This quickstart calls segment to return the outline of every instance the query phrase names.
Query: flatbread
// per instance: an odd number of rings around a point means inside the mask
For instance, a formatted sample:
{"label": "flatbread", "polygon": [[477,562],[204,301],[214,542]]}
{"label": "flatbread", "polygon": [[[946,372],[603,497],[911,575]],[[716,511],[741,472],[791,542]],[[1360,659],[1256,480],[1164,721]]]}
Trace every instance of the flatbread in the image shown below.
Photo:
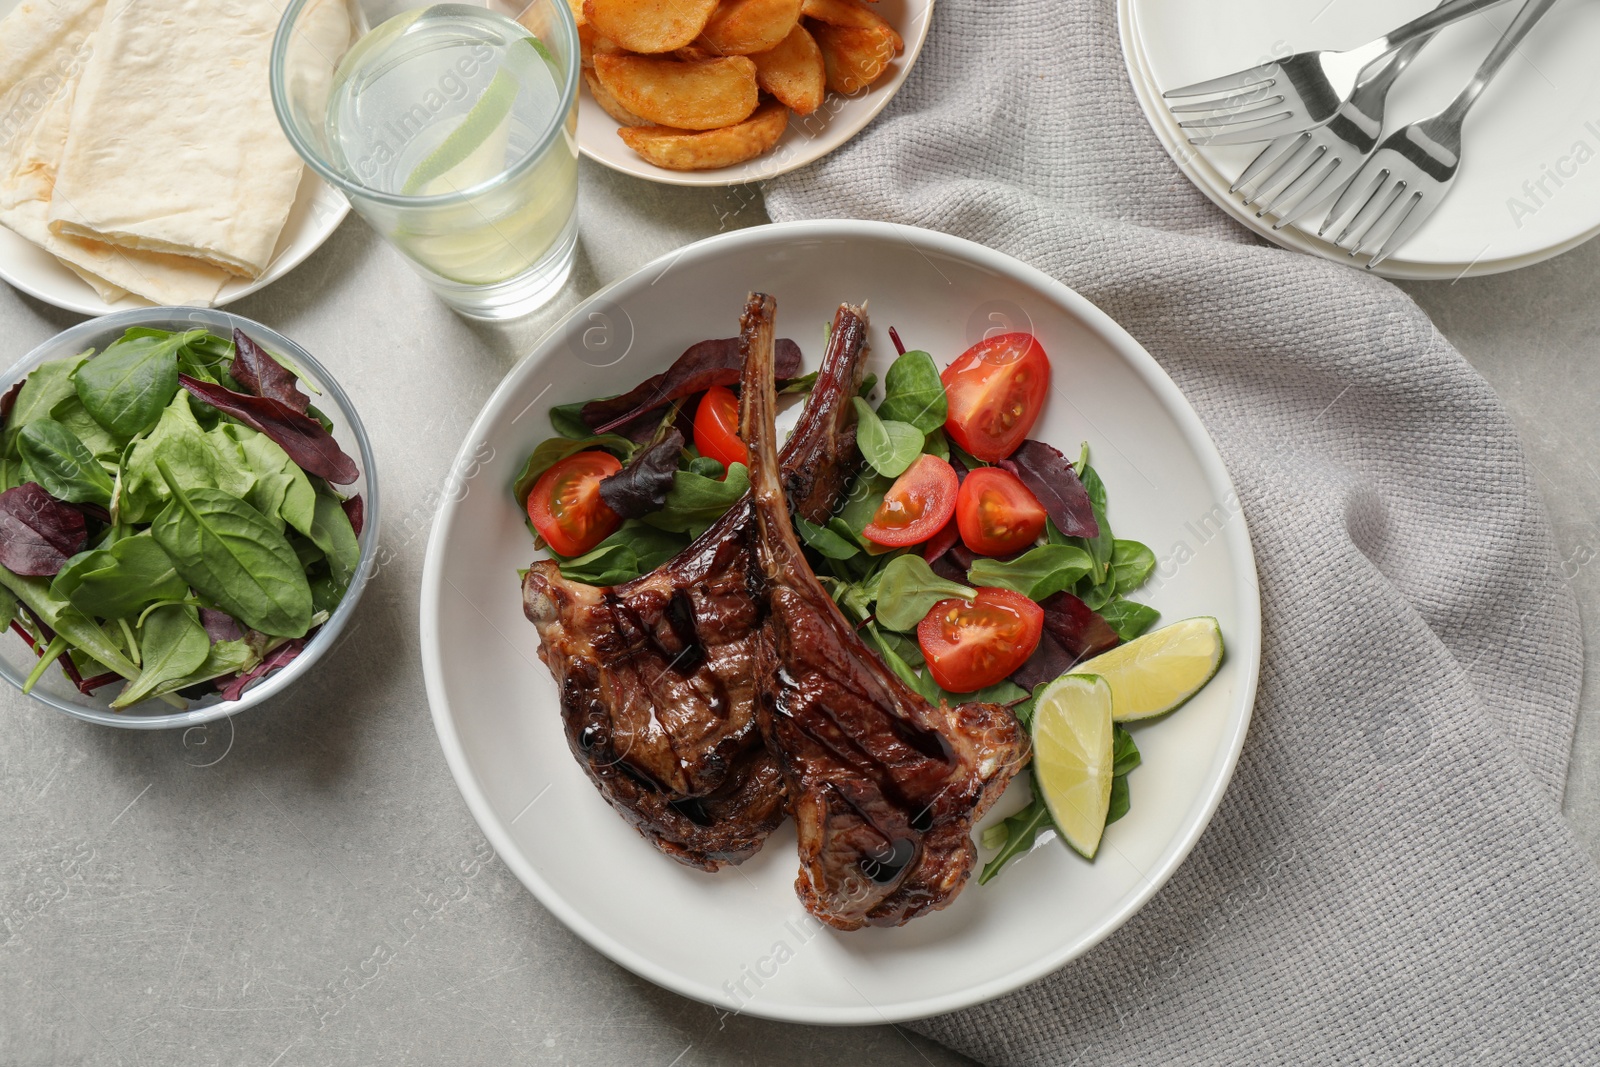
{"label": "flatbread", "polygon": [[47,227],[47,216],[55,185],[56,167],[66,143],[78,80],[76,73],[58,80],[56,91],[38,111],[29,134],[15,138],[0,159],[0,223],[54,255],[109,303],[120,300],[130,291],[158,304],[211,306],[229,275],[201,261],[182,257],[120,249],[104,243],[55,234]]}
{"label": "flatbread", "polygon": [[[111,0],[78,87],[48,213],[51,232],[140,251],[191,257],[232,275],[253,279],[265,272],[298,190],[303,165],[280,129],[269,98],[269,53],[281,10],[280,0],[236,0],[220,9],[213,0]],[[348,16],[338,19],[345,40],[328,45],[328,69],[348,45]]]}

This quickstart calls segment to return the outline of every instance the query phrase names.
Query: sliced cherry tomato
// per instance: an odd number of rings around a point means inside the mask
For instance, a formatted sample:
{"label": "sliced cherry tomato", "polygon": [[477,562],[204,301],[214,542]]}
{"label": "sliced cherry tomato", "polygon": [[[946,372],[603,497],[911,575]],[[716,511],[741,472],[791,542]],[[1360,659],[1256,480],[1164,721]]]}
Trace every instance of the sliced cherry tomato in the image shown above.
{"label": "sliced cherry tomato", "polygon": [[1050,363],[1045,351],[1030,333],[1007,333],[988,338],[973,346],[940,373],[948,398],[947,433],[960,447],[978,459],[991,463],[1010,455],[1028,435],[1041,410],[1048,393],[1050,378]]}
{"label": "sliced cherry tomato", "polygon": [[958,478],[950,464],[936,456],[924,453],[891,486],[871,521],[861,532],[864,537],[880,545],[898,547],[918,544],[929,539],[941,530],[954,513],[959,485]]}
{"label": "sliced cherry tomato", "polygon": [[1044,613],[1040,606],[1021,594],[1006,589],[983,587],[972,600],[954,598],[941,601],[933,607],[918,626],[918,640],[931,676],[942,688],[955,693],[972,692],[1001,681],[1022,666],[1034,652],[1042,635]]}
{"label": "sliced cherry tomato", "polygon": [[1013,554],[1030,546],[1045,529],[1047,513],[1032,492],[1014,475],[1008,471],[993,467],[983,467],[969,473],[963,482],[957,500],[956,519],[962,540],[972,551],[981,555],[1002,556]]}
{"label": "sliced cherry tomato", "polygon": [[616,457],[603,451],[582,451],[554,465],[539,478],[529,495],[527,507],[530,520],[539,534],[555,553],[571,557],[587,552],[617,529],[622,520],[599,496],[599,482],[620,470],[622,465]]}
{"label": "sliced cherry tomato", "polygon": [[717,460],[726,468],[735,463],[749,464],[748,448],[739,435],[739,399],[728,387],[719,385],[710,387],[701,399],[695,415],[693,430],[694,443],[700,454]]}

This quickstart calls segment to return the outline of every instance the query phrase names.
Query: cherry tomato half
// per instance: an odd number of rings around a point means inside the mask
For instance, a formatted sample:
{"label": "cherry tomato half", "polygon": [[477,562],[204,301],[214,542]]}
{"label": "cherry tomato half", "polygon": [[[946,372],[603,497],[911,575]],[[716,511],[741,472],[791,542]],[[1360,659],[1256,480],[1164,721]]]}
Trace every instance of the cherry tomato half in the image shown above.
{"label": "cherry tomato half", "polygon": [[1002,556],[1013,554],[1030,546],[1045,529],[1047,513],[1032,492],[1014,475],[1008,471],[993,467],[983,467],[969,473],[961,486],[957,501],[956,519],[962,540],[972,551],[981,555]]}
{"label": "cherry tomato half", "polygon": [[932,678],[943,688],[954,693],[972,692],[1001,681],[1022,666],[1034,652],[1042,635],[1044,613],[1040,606],[1021,594],[1000,588],[983,587],[972,600],[954,598],[941,601],[933,607],[918,626],[918,640]]}
{"label": "cherry tomato half", "polygon": [[616,457],[602,451],[582,451],[554,465],[538,479],[528,498],[528,515],[536,530],[553,551],[563,556],[576,556],[587,552],[617,529],[622,520],[599,496],[599,482],[618,471],[622,465]]}
{"label": "cherry tomato half", "polygon": [[1007,333],[988,338],[973,346],[940,373],[948,397],[947,433],[960,447],[978,459],[991,463],[1010,455],[1028,435],[1041,410],[1049,390],[1050,364],[1046,353],[1030,333]]}
{"label": "cherry tomato half", "polygon": [[735,463],[749,464],[748,448],[739,435],[739,399],[728,387],[719,385],[710,387],[701,399],[695,415],[693,430],[694,443],[701,455],[715,459],[726,468]]}
{"label": "cherry tomato half", "polygon": [[864,537],[880,545],[898,547],[918,544],[939,533],[955,511],[959,482],[952,465],[936,456],[924,453],[891,486],[870,523],[861,531]]}

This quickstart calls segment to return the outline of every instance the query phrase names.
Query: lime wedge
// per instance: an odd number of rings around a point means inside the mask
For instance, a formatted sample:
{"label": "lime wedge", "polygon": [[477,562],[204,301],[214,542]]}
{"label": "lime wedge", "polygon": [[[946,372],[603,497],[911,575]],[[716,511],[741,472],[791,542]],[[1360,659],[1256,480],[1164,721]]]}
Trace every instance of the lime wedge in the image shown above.
{"label": "lime wedge", "polygon": [[1036,781],[1058,830],[1072,848],[1088,859],[1094,859],[1104,830],[1110,801],[1113,765],[1112,690],[1102,678],[1074,673],[1057,679],[1042,692],[1035,707],[1032,729]]}
{"label": "lime wedge", "polygon": [[[505,69],[497,71],[487,88],[456,128],[449,133],[436,149],[420,162],[406,180],[401,190],[403,195],[416,195],[466,162],[500,130],[509,116],[520,85]],[[466,187],[461,183],[454,183],[455,188]]]}
{"label": "lime wedge", "polygon": [[1102,677],[1109,684],[1113,697],[1113,717],[1116,722],[1127,722],[1159,716],[1179,707],[1205,686],[1218,670],[1224,654],[1223,638],[1215,617],[1195,617],[1155,630],[1079,665],[1076,670]]}

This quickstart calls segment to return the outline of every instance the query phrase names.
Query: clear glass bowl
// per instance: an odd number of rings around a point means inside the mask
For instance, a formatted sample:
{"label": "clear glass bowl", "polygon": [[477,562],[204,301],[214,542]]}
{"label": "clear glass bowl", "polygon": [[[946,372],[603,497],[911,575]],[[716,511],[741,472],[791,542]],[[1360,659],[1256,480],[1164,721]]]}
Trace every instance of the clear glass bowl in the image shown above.
{"label": "clear glass bowl", "polygon": [[[314,404],[334,421],[334,436],[344,450],[356,459],[361,474],[355,483],[338,488],[348,495],[361,494],[365,508],[359,569],[339,605],[294,661],[253,684],[237,701],[223,701],[218,693],[193,702],[182,712],[158,701],[148,701],[124,711],[113,711],[108,705],[120,687],[114,684],[86,697],[55,667],[50,668],[31,691],[31,697],[77,718],[104,725],[137,729],[185,728],[227,717],[275,697],[309,672],[339,637],[353,613],[374,567],[379,525],[379,494],[370,442],[349,397],[323,366],[298,344],[253,320],[221,310],[158,307],[131,309],[83,322],[37,347],[0,378],[0,392],[18,382],[43,363],[90,350],[102,351],[131,327],[143,326],[169,330],[205,328],[226,337],[237,327],[272,352],[293,361],[314,393]],[[13,632],[0,637],[0,675],[20,690],[38,658]]]}

